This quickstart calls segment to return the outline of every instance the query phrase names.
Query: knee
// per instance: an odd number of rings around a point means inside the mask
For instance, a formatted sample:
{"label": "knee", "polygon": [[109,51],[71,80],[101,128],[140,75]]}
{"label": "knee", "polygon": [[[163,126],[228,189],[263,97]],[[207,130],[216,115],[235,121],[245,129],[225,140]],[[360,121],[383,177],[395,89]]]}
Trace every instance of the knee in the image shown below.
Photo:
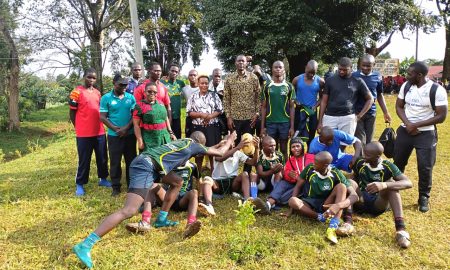
{"label": "knee", "polygon": [[132,217],[137,211],[137,209],[133,209],[129,207],[127,207],[122,209],[121,208],[120,212],[125,220],[126,219],[127,219]]}
{"label": "knee", "polygon": [[335,188],[337,192],[341,192],[346,193],[347,189],[347,188],[344,184],[340,183],[336,185]]}
{"label": "knee", "polygon": [[198,191],[195,189],[192,190],[188,192],[190,198],[195,199],[199,198],[198,197]]}
{"label": "knee", "polygon": [[301,200],[295,197],[291,197],[288,201],[288,204],[290,208],[296,209],[300,208]]}
{"label": "knee", "polygon": [[244,171],[241,173],[242,177],[249,177],[249,176],[248,172]]}

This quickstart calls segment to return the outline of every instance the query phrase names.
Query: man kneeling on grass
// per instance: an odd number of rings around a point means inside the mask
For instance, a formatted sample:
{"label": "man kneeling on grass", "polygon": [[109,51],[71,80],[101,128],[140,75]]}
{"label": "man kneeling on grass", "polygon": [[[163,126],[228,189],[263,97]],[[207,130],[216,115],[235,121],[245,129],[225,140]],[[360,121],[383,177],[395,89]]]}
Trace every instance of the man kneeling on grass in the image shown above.
{"label": "man kneeling on grass", "polygon": [[234,132],[229,136],[225,142],[208,148],[204,146],[206,139],[203,133],[199,132],[193,132],[190,139],[182,139],[149,149],[134,159],[130,166],[130,183],[124,207],[107,217],[103,221],[87,238],[73,247],[73,251],[82,262],[90,269],[93,265],[91,258],[90,252],[94,244],[123,221],[133,216],[145,200],[150,201],[149,191],[155,181],[162,175],[162,183],[170,185],[166,193],[161,210],[154,225],[156,227],[164,227],[177,225],[178,223],[167,219],[168,212],[178,195],[182,185],[183,180],[173,170],[186,162],[192,157],[200,155],[222,156],[236,138],[236,133]]}
{"label": "man kneeling on grass", "polygon": [[349,207],[358,200],[357,195],[350,182],[338,169],[330,166],[333,160],[333,158],[330,153],[325,151],[316,153],[314,163],[307,165],[305,169],[301,172],[289,203],[291,209],[297,211],[302,215],[311,218],[316,219],[324,224],[328,218],[331,218],[326,234],[326,238],[336,245],[337,241],[336,230],[339,225],[342,209]]}
{"label": "man kneeling on grass", "polygon": [[[401,198],[399,191],[405,189],[411,188],[413,183],[400,171],[396,165],[387,160],[383,160],[381,156],[384,150],[383,146],[377,142],[371,142],[364,147],[364,159],[359,158],[353,168],[355,181],[351,182],[361,200],[353,205],[355,211],[367,213],[377,216],[385,212],[390,204],[394,217],[396,231],[395,238],[398,245],[403,248],[408,248],[410,245],[410,236],[405,230]],[[348,222],[344,216],[344,223],[337,229],[337,235],[348,235],[351,227],[351,218]]]}

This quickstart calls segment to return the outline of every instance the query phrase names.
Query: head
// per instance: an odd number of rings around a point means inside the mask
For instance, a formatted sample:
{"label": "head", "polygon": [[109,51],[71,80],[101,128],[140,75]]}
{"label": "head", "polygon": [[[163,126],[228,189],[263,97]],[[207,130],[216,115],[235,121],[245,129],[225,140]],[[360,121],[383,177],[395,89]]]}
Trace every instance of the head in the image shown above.
{"label": "head", "polygon": [[206,143],[206,138],[204,134],[200,131],[195,131],[191,134],[190,138],[196,142],[203,145]]}
{"label": "head", "polygon": [[381,156],[384,150],[383,146],[378,142],[372,142],[365,145],[364,150],[364,160],[372,167],[377,167],[380,162],[382,161]]}
{"label": "head", "polygon": [[222,72],[220,68],[215,68],[212,73],[212,77],[213,83],[214,86],[218,86],[220,83],[222,79]]}
{"label": "head", "polygon": [[175,64],[171,64],[169,68],[169,72],[168,74],[169,80],[173,81],[176,80],[176,79],[179,74],[179,66]]}
{"label": "head", "polygon": [[117,94],[122,95],[125,91],[125,90],[128,85],[128,80],[127,78],[123,78],[120,74],[116,74],[113,79],[114,90],[116,93]]}
{"label": "head", "polygon": [[275,61],[272,66],[272,76],[279,78],[283,78],[285,74],[285,72],[284,63],[281,61]]}
{"label": "head", "polygon": [[146,100],[149,102],[154,102],[156,101],[156,97],[158,90],[157,92],[157,87],[155,83],[154,82],[150,82],[145,85],[145,91],[144,91],[146,96]]}
{"label": "head", "polygon": [[351,76],[352,68],[352,62],[350,58],[346,57],[343,57],[339,60],[338,65],[338,73],[340,77],[345,78],[349,77]]}
{"label": "head", "polygon": [[333,143],[334,135],[334,131],[331,127],[327,126],[326,126],[322,128],[319,137],[319,141],[324,144],[328,146],[329,146]]}
{"label": "head", "polygon": [[142,64],[141,64],[137,62],[136,62],[134,63],[133,63],[131,67],[132,73],[132,75],[134,79],[138,79],[142,77],[143,70],[142,68]]}
{"label": "head", "polygon": [[299,157],[304,155],[305,150],[303,141],[298,137],[295,137],[290,140],[290,155],[292,156]]}
{"label": "head", "polygon": [[235,64],[237,71],[241,71],[242,72],[246,69],[248,64],[246,56],[242,55],[240,55],[236,57]]}
{"label": "head", "polygon": [[363,74],[367,75],[371,73],[374,65],[375,63],[375,58],[370,54],[365,54],[360,60],[360,68]]}
{"label": "head", "polygon": [[190,83],[191,87],[197,86],[197,80],[198,72],[194,69],[193,69],[189,71],[188,75],[188,79]]}
{"label": "head", "polygon": [[149,75],[151,80],[155,82],[159,80],[161,77],[162,71],[160,63],[154,62],[150,64],[149,69]]}
{"label": "head", "polygon": [[268,156],[269,156],[275,153],[276,147],[276,142],[273,138],[269,136],[265,136],[262,141],[262,149],[265,155]]}
{"label": "head", "polygon": [[318,67],[318,63],[314,60],[310,60],[305,67],[305,75],[307,79],[312,80],[315,75],[317,71]]}
{"label": "head", "polygon": [[89,68],[85,70],[84,76],[85,86],[88,87],[92,87],[95,83],[97,78],[96,71],[94,68]]}
{"label": "head", "polygon": [[408,81],[414,85],[417,85],[422,83],[425,82],[425,79],[428,73],[428,69],[427,65],[423,62],[418,61],[413,63],[408,68],[406,77]]}
{"label": "head", "polygon": [[206,94],[208,91],[209,81],[209,77],[206,75],[199,75],[197,81],[198,79],[198,84],[199,90],[201,94]]}
{"label": "head", "polygon": [[327,174],[328,169],[333,159],[330,153],[326,151],[323,151],[316,154],[314,160],[314,170],[318,172],[323,175]]}

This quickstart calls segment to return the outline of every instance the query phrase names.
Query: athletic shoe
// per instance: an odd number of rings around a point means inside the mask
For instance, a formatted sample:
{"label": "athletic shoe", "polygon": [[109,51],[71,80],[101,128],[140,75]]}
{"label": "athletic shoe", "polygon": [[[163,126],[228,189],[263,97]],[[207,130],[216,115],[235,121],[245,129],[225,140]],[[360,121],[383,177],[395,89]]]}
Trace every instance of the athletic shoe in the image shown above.
{"label": "athletic shoe", "polygon": [[236,192],[232,192],[232,194],[231,195],[235,198],[239,200],[244,200],[244,197],[240,194]]}
{"label": "athletic shoe", "polygon": [[402,248],[408,248],[411,244],[410,237],[409,233],[403,230],[396,232],[395,237],[397,244]]}
{"label": "athletic shoe", "polygon": [[418,201],[419,207],[419,211],[424,213],[428,211],[429,211],[429,198],[425,196],[420,196]]}
{"label": "athletic shoe", "polygon": [[268,215],[270,214],[270,210],[267,204],[260,198],[254,198],[252,201],[253,204],[255,209],[260,211],[257,211],[257,213],[264,215]]}
{"label": "athletic shoe", "polygon": [[73,247],[72,251],[75,253],[78,258],[85,266],[89,268],[89,269],[93,267],[93,265],[90,252],[91,249],[87,248],[82,244],[84,243],[79,243]]}
{"label": "athletic shoe", "polygon": [[76,196],[83,196],[85,195],[85,191],[83,185],[77,184],[76,185]]}
{"label": "athletic shoe", "polygon": [[151,230],[151,225],[148,223],[141,220],[142,221],[140,221],[136,223],[130,223],[126,224],[126,229],[131,232],[134,233],[145,233]]}
{"label": "athletic shoe", "polygon": [[195,221],[195,222],[186,225],[185,230],[183,234],[183,239],[186,239],[191,237],[198,233],[200,231],[202,223],[198,220]]}
{"label": "athletic shoe", "polygon": [[352,235],[355,231],[355,229],[353,225],[349,223],[345,223],[345,222],[341,224],[336,231],[336,234],[339,236],[348,236]]}
{"label": "athletic shoe", "polygon": [[336,233],[336,229],[334,228],[329,228],[331,227],[327,228],[326,234],[326,238],[334,244],[337,244],[338,242],[337,236]]}
{"label": "athletic shoe", "polygon": [[110,187],[112,186],[111,182],[110,182],[106,179],[105,178],[101,178],[98,183],[99,186],[106,187]]}
{"label": "athletic shoe", "polygon": [[179,224],[179,222],[175,221],[168,220],[167,217],[165,220],[161,220],[157,219],[153,224],[153,227],[157,228],[166,227],[171,227],[175,226]]}
{"label": "athletic shoe", "polygon": [[111,195],[111,196],[115,197],[119,196],[121,191],[120,188],[113,188]]}
{"label": "athletic shoe", "polygon": [[212,205],[211,204],[207,204],[199,203],[198,206],[198,212],[204,216],[208,217],[209,216],[215,216],[216,214],[214,209]]}

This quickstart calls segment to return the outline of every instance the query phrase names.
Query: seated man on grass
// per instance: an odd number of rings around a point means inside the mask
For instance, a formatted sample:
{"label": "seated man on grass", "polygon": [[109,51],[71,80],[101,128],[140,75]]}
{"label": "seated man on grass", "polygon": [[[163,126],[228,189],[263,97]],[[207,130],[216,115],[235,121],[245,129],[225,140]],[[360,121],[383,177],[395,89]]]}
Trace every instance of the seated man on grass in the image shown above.
{"label": "seated man on grass", "polygon": [[[242,192],[244,199],[250,198],[250,181],[256,182],[256,174],[252,173],[249,174],[245,171],[239,174],[238,173],[240,164],[247,164],[251,166],[255,166],[257,161],[259,145],[259,137],[253,137],[251,141],[243,140],[235,147],[232,146],[222,157],[214,157],[214,169],[212,173],[212,177],[206,176],[201,183],[201,187],[205,203],[199,203],[199,212],[207,216],[216,214],[212,204],[213,192],[220,195],[229,194],[233,192]],[[255,150],[252,158],[250,158],[240,150],[244,148],[248,144],[253,144]]]}
{"label": "seated man on grass", "polygon": [[[190,139],[181,139],[156,147],[147,150],[134,159],[130,166],[130,184],[125,203],[123,208],[105,218],[101,224],[84,240],[73,247],[73,251],[81,261],[85,265],[90,269],[93,265],[90,252],[95,243],[99,241],[103,236],[116,227],[123,221],[131,217],[136,213],[143,202],[150,200],[149,191],[152,186],[154,181],[159,179],[162,175],[162,183],[169,184],[170,186],[165,196],[161,210],[154,225],[156,227],[164,227],[177,225],[178,223],[167,219],[168,212],[174,202],[178,196],[183,180],[173,170],[186,162],[192,157],[200,155],[222,156],[236,138],[236,134],[234,131],[224,143],[210,147],[205,147],[206,138],[202,132],[193,132]],[[145,226],[149,226],[151,215],[150,209],[144,209],[143,216],[146,219],[141,223]]]}
{"label": "seated man on grass", "polygon": [[302,215],[319,221],[325,223],[327,218],[331,218],[329,223],[329,227],[326,232],[326,238],[334,244],[338,242],[336,231],[339,225],[342,212],[342,209],[349,207],[358,200],[357,195],[350,182],[338,169],[331,167],[332,157],[330,153],[325,151],[316,153],[314,163],[307,165],[300,175],[296,185],[294,188],[292,196],[289,200],[289,205],[292,210],[297,211]]}
{"label": "seated man on grass", "polygon": [[[354,178],[353,185],[360,199],[353,207],[356,211],[370,214],[377,216],[385,212],[390,205],[393,213],[396,231],[395,238],[398,245],[403,248],[408,248],[410,245],[410,237],[408,233],[405,229],[401,197],[399,191],[413,187],[411,181],[399,170],[397,166],[388,160],[383,160],[381,156],[384,150],[382,145],[378,142],[371,142],[364,147],[364,158],[358,159],[353,169],[354,173]],[[336,230],[337,234],[342,236],[351,234],[351,218],[348,222],[344,217],[344,223]]]}
{"label": "seated man on grass", "polygon": [[[183,238],[191,237],[198,233],[201,227],[201,222],[197,220],[198,194],[197,190],[193,188],[193,182],[199,179],[199,173],[195,164],[189,161],[173,170],[177,175],[183,179],[183,182],[178,196],[172,205],[170,210],[179,211],[188,211],[187,222],[186,228],[183,234]],[[151,228],[149,225],[145,226],[141,222],[137,223],[130,223],[126,225],[126,229],[130,231],[130,232],[141,233],[147,232]],[[162,195],[163,199],[165,195],[165,191],[170,187],[166,185],[156,193],[158,199]],[[157,193],[163,193],[161,195]]]}
{"label": "seated man on grass", "polygon": [[[309,153],[315,154],[320,152],[325,151],[329,152],[332,156],[333,160],[331,165],[338,169],[350,172],[353,165],[356,161],[360,154],[362,149],[362,145],[359,139],[349,134],[342,131],[326,126],[322,128],[319,136],[314,138],[311,143],[309,149]],[[353,155],[347,154],[341,151],[340,146],[341,144],[348,145],[353,145],[355,154]]]}

